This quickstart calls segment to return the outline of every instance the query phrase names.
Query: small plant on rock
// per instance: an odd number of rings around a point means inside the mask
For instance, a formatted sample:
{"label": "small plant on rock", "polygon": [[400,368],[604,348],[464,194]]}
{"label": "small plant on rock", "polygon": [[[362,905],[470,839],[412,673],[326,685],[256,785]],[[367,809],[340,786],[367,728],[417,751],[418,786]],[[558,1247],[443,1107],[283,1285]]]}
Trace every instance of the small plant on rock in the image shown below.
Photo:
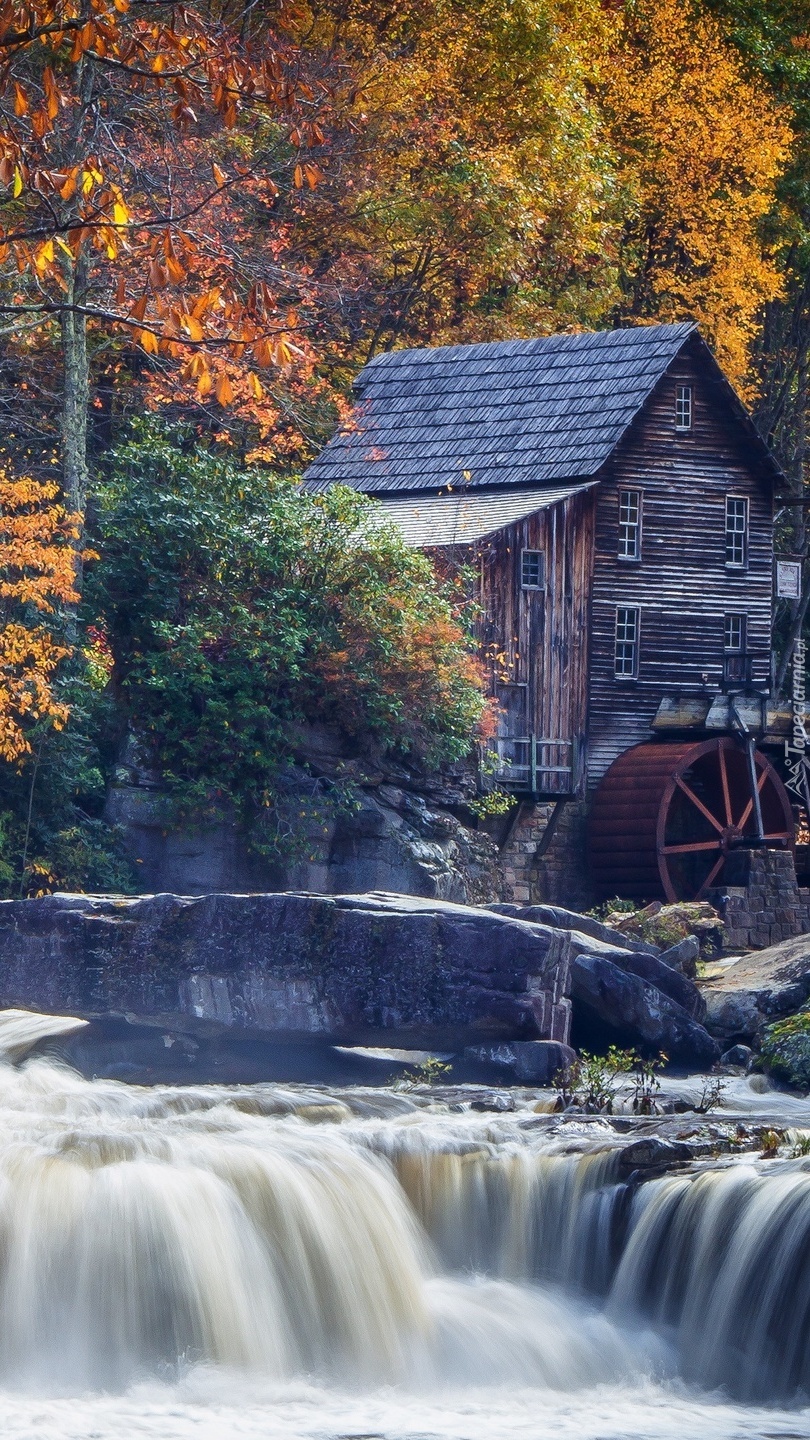
{"label": "small plant on rock", "polygon": [[633,1088],[632,1109],[636,1114],[651,1115],[658,1113],[657,1097],[660,1090],[660,1082],[657,1072],[665,1068],[669,1057],[662,1051],[657,1058],[648,1060],[636,1055],[633,1068]]}
{"label": "small plant on rock", "polygon": [[763,1158],[774,1158],[785,1141],[785,1134],[782,1130],[769,1129],[763,1132],[761,1137],[762,1151]]}
{"label": "small plant on rock", "polygon": [[625,1076],[632,1070],[637,1059],[635,1052],[611,1046],[605,1056],[597,1056],[583,1050],[576,1060],[555,1078],[564,1106],[575,1104],[592,1113],[613,1113],[613,1104]]}
{"label": "small plant on rock", "polygon": [[430,1056],[419,1064],[403,1072],[397,1083],[398,1088],[412,1088],[418,1085],[430,1085],[447,1078],[452,1070],[452,1065],[442,1061],[438,1057]]}
{"label": "small plant on rock", "polygon": [[712,1075],[705,1079],[702,1086],[701,1096],[694,1108],[697,1114],[706,1114],[718,1107],[729,1083],[721,1077]]}

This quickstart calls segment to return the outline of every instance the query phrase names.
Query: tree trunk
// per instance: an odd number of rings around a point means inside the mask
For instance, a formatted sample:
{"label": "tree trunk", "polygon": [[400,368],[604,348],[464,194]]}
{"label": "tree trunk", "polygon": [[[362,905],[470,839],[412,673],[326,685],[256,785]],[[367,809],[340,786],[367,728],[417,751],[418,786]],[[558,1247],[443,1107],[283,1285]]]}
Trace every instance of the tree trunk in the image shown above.
{"label": "tree trunk", "polygon": [[65,259],[65,274],[67,289],[61,320],[63,359],[62,441],[63,487],[68,509],[84,514],[87,496],[88,478],[87,440],[88,436],[89,378],[86,317],[75,308],[83,306],[86,298],[86,261],[82,255],[75,261]]}

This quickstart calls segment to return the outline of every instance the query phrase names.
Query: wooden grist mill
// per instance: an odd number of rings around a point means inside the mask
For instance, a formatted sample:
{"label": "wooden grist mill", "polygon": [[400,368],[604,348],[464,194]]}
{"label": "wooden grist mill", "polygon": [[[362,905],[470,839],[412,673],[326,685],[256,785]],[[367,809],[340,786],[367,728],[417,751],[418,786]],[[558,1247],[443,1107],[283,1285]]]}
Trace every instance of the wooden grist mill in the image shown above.
{"label": "wooden grist mill", "polygon": [[785,483],[779,467],[695,326],[686,322],[464,346],[398,351],[376,357],[357,378],[358,409],[306,473],[308,491],[345,483],[376,498],[379,521],[398,525],[407,541],[475,579],[470,599],[500,721],[489,764],[519,803],[500,837],[505,871],[514,899],[570,904],[620,896],[635,900],[691,899],[737,883],[756,854],[792,854],[794,813],[778,769],[791,721],[772,696],[773,521],[775,488]]}

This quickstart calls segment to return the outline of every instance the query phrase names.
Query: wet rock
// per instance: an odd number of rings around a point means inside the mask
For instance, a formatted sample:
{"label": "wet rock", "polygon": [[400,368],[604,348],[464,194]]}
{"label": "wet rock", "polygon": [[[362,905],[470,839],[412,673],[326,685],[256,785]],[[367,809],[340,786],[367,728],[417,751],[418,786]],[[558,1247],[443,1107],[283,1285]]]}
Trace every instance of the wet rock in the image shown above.
{"label": "wet rock", "polygon": [[754,1052],[751,1047],[743,1044],[736,1044],[721,1055],[721,1064],[733,1066],[747,1069],[750,1063],[753,1058]]}
{"label": "wet rock", "polygon": [[673,1166],[690,1161],[693,1157],[693,1150],[688,1143],[666,1140],[656,1134],[642,1138],[621,1149],[620,1156],[620,1171],[625,1175],[635,1170],[648,1171],[663,1171]]}
{"label": "wet rock", "polygon": [[[571,972],[571,994],[574,1004],[575,1022],[579,1008],[611,1039],[618,1043],[664,1052],[673,1060],[709,1067],[720,1055],[717,1043],[685,1007],[649,979],[626,968],[627,956],[618,957],[613,953],[584,953],[574,957]],[[671,979],[690,984],[685,978],[662,966]],[[643,957],[631,956],[632,962]]]}
{"label": "wet rock", "polygon": [[700,953],[700,943],[696,936],[690,935],[677,942],[659,955],[659,960],[664,964],[676,970],[693,979],[696,973],[696,963]]}
{"label": "wet rock", "polygon": [[[576,1052],[569,1046],[558,1041],[516,1041],[465,1048],[463,1059],[465,1078],[471,1079],[470,1066],[479,1066],[491,1081],[494,1075],[501,1083],[543,1087],[551,1085],[557,1075],[576,1061]],[[460,1066],[454,1065],[454,1071],[458,1072]]]}
{"label": "wet rock", "polygon": [[470,1108],[477,1112],[486,1112],[505,1113],[514,1111],[516,1107],[514,1098],[510,1095],[498,1094],[490,1094],[474,1098],[470,1104]]}
{"label": "wet rock", "polygon": [[492,1040],[567,1039],[570,1007],[566,997],[571,946],[568,934],[475,908],[398,895],[330,896],[283,893],[192,897],[170,895],[130,898],[54,895],[37,900],[0,902],[0,1005],[91,1018],[107,1015],[129,1016],[173,1034],[258,1033],[282,1041],[455,1050]]}

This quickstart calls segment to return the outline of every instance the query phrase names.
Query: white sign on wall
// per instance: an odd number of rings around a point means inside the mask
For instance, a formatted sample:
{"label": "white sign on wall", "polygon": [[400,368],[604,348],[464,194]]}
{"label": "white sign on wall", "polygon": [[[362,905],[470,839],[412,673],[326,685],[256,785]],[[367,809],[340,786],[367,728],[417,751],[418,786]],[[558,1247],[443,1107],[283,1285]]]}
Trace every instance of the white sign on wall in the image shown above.
{"label": "white sign on wall", "polygon": [[801,563],[796,561],[788,561],[778,560],[776,564],[776,594],[778,598],[801,599]]}

